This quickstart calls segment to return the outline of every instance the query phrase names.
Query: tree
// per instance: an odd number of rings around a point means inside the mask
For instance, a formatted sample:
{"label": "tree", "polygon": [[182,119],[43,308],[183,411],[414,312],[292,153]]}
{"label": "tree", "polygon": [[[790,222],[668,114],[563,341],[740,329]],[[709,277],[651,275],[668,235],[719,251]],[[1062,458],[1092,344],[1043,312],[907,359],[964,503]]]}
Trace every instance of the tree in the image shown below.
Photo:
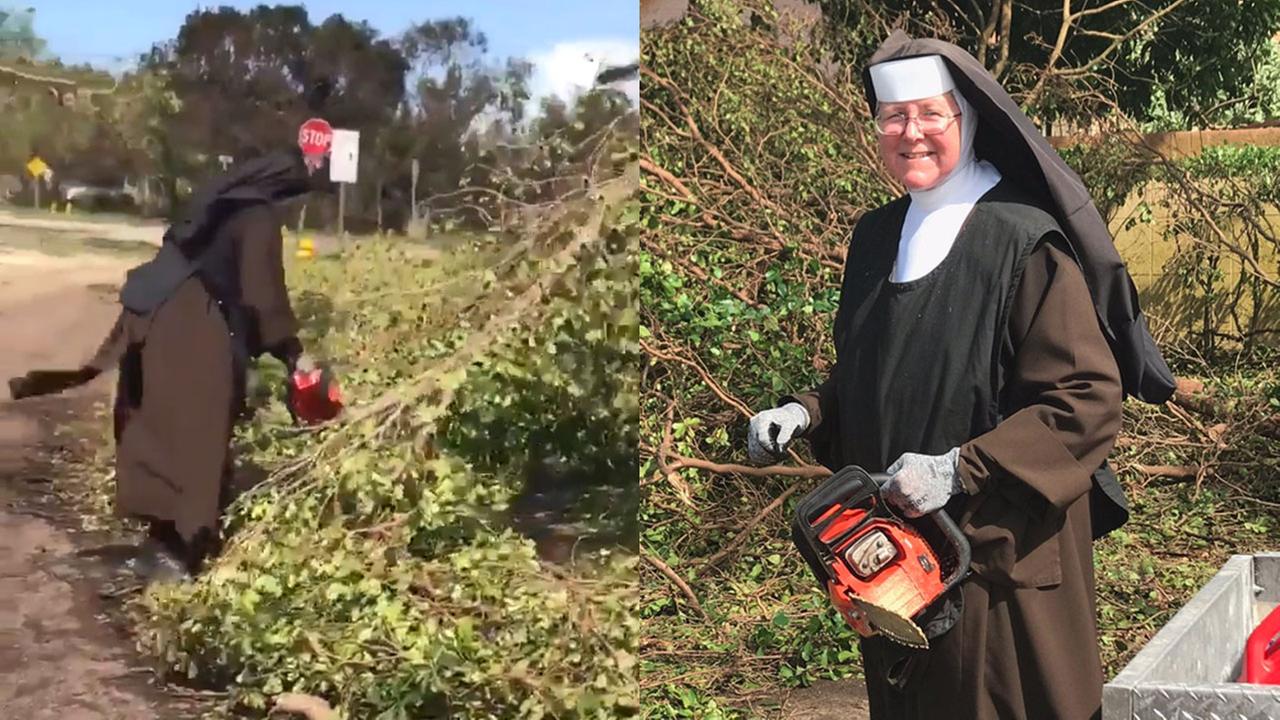
{"label": "tree", "polygon": [[[140,59],[140,65],[93,104],[97,117],[72,133],[33,114],[29,131],[0,137],[0,156],[24,159],[34,143],[48,135],[60,154],[88,176],[158,176],[168,199],[181,201],[181,190],[220,170],[219,155],[242,159],[296,143],[297,127],[309,117],[322,117],[336,127],[361,131],[360,182],[346,188],[348,226],[358,231],[404,227],[415,198],[411,194],[413,160],[419,163],[417,198],[432,197],[432,208],[463,211],[463,219],[486,227],[491,223],[480,213],[465,214],[476,207],[475,197],[458,191],[477,181],[499,195],[530,176],[523,157],[503,157],[503,149],[524,144],[533,127],[528,119],[530,63],[514,57],[496,63],[488,54],[488,39],[465,17],[420,22],[398,36],[382,36],[368,24],[333,15],[317,24],[297,5],[258,6],[245,12],[227,6],[190,12],[174,38],[157,44]],[[590,100],[568,134],[594,131],[620,113],[615,100],[599,95]],[[311,220],[332,221],[334,201],[313,201]]]}
{"label": "tree", "polygon": [[103,116],[116,132],[120,147],[132,161],[130,168],[144,187],[145,211],[155,210],[150,182],[152,177],[158,178],[163,189],[163,200],[177,197],[177,182],[183,170],[179,162],[179,150],[174,144],[168,131],[169,124],[181,108],[181,101],[171,87],[168,76],[163,71],[143,69],[124,76],[116,92],[103,103]]}
{"label": "tree", "polygon": [[259,6],[245,14],[228,7],[191,13],[174,41],[156,46],[144,60],[144,69],[165,75],[182,108],[166,123],[169,136],[185,153],[189,169],[209,168],[217,155],[248,156],[294,143],[298,125],[311,114],[324,116],[337,126],[371,130],[386,121],[403,98],[406,63],[396,48],[365,23],[352,23],[335,14],[318,27],[313,25],[301,6]]}
{"label": "tree", "polygon": [[[825,13],[844,27],[872,40],[882,39],[889,26],[900,26],[917,35],[942,36],[971,51],[1027,109],[1042,118],[1089,118],[1111,105],[1139,120],[1151,120],[1163,105],[1202,125],[1223,119],[1222,111],[1248,100],[1257,73],[1270,52],[1280,23],[1280,0],[993,0],[985,3],[942,0],[820,0]],[[869,44],[858,43],[841,59],[861,68],[866,63]]]}
{"label": "tree", "polygon": [[34,33],[34,9],[28,8],[24,10],[0,8],[0,60],[11,60],[22,59],[28,61],[34,61],[43,53],[46,43]]}
{"label": "tree", "polygon": [[467,139],[487,125],[506,120],[513,126],[521,122],[524,105],[529,96],[527,82],[533,67],[521,60],[509,60],[504,67],[490,67],[485,62],[488,49],[487,39],[464,18],[420,23],[405,33],[400,44],[413,65],[415,75],[414,102],[407,110],[415,136],[410,144],[410,156],[418,158],[428,170],[423,179],[424,190],[429,193],[446,193],[457,189],[469,164],[478,157],[475,149],[468,153]]}
{"label": "tree", "polygon": [[[405,95],[404,78],[409,65],[396,45],[367,24],[334,15],[315,26],[302,6],[258,6],[246,13],[227,7],[190,13],[174,40],[155,46],[142,62],[142,73],[154,79],[163,78],[164,92],[153,96],[143,135],[162,163],[170,190],[176,190],[179,178],[192,179],[219,169],[216,158],[222,154],[241,159],[295,144],[297,127],[310,116],[324,117],[336,127],[360,130],[363,138],[372,141],[391,123]],[[351,205],[359,209],[360,192],[353,192]]]}

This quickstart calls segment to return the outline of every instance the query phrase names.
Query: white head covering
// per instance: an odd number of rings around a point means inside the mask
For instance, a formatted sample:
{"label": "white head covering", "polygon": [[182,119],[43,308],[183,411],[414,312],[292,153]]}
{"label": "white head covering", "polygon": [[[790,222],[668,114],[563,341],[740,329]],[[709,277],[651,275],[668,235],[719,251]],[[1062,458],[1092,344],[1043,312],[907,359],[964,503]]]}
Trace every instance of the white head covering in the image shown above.
{"label": "white head covering", "polygon": [[877,101],[881,103],[920,100],[950,92],[958,108],[961,139],[959,158],[953,169],[930,188],[910,191],[911,200],[902,229],[897,259],[891,278],[893,282],[907,282],[924,276],[940,264],[948,254],[964,222],[979,198],[998,183],[1001,177],[997,169],[989,163],[976,161],[973,150],[973,141],[977,131],[978,117],[955,84],[950,72],[940,55],[928,55],[880,63],[869,69]]}
{"label": "white head covering", "polygon": [[940,95],[955,89],[955,83],[943,59],[937,55],[929,55],[885,62],[871,66],[869,70],[877,99],[880,103],[905,102]]}

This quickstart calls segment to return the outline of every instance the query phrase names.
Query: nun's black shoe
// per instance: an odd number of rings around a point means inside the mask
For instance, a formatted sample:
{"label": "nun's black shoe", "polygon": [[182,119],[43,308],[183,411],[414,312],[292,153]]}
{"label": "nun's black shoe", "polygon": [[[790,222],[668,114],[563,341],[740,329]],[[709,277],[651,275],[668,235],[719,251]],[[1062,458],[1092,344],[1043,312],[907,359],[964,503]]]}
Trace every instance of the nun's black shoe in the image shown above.
{"label": "nun's black shoe", "polygon": [[139,546],[136,555],[124,562],[123,567],[147,582],[183,582],[191,579],[191,575],[185,562],[168,547],[149,537]]}

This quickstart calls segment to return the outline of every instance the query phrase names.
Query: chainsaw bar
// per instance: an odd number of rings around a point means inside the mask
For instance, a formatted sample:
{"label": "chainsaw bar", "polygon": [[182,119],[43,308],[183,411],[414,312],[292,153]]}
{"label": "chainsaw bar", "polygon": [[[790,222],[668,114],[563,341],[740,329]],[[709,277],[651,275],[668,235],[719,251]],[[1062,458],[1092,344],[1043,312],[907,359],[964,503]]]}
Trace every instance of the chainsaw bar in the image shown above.
{"label": "chainsaw bar", "polygon": [[862,612],[868,624],[878,633],[893,641],[905,646],[917,649],[928,649],[928,640],[921,628],[912,620],[860,597],[855,596],[851,598],[853,605]]}

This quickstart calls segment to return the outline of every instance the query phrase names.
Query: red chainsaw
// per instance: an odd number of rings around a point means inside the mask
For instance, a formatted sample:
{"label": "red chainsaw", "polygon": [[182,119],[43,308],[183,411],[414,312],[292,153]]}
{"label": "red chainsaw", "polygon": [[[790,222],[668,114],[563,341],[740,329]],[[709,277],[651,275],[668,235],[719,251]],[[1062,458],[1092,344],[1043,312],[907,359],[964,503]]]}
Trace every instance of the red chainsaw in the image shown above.
{"label": "red chainsaw", "polygon": [[330,420],[337,416],[342,409],[343,405],[340,388],[331,371],[326,368],[317,367],[310,370],[296,370],[287,380],[287,400],[290,411],[297,422],[309,425]]}
{"label": "red chainsaw", "polygon": [[914,521],[899,518],[881,498],[880,488],[891,476],[871,473],[852,465],[838,471],[798,501],[793,526],[794,541],[817,578],[825,579],[825,589],[846,621],[864,638],[879,634],[909,647],[928,648],[927,637],[913,619],[967,576],[971,555],[968,541],[943,509]]}

